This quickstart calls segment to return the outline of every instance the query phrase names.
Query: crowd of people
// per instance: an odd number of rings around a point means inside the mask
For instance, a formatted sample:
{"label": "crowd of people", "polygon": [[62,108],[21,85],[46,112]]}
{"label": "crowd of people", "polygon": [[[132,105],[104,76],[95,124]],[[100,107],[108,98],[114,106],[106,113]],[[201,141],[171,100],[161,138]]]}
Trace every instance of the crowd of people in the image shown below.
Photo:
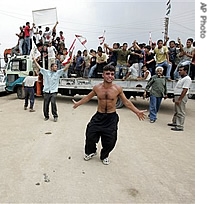
{"label": "crowd of people", "polygon": [[[111,64],[109,64],[103,67],[102,74],[103,82],[100,83],[94,86],[91,92],[78,101],[72,100],[74,104],[73,109],[89,101],[95,96],[97,96],[98,102],[97,112],[93,115],[86,128],[85,151],[84,160],[88,161],[97,155],[97,144],[101,137],[102,148],[100,152],[100,158],[103,164],[106,165],[110,164],[109,155],[114,148],[117,140],[117,134],[119,118],[118,114],[116,112],[116,102],[119,96],[125,106],[135,113],[140,120],[144,120],[146,110],[138,110],[131,101],[127,99],[123,91],[122,87],[113,83],[116,73],[116,67]],[[44,95],[43,114],[44,112],[45,121],[49,120],[49,108],[50,102],[52,107],[52,114],[54,118],[54,122],[57,122],[58,116],[56,102],[56,97],[58,90],[59,77],[70,67],[70,61],[62,70],[57,70],[57,66],[55,63],[51,65],[51,69],[49,70],[41,67],[35,58],[32,58],[41,74],[43,74],[45,84],[43,89]],[[184,131],[185,111],[185,107],[188,99],[187,94],[191,84],[191,79],[188,75],[188,65],[181,64],[178,69],[180,77],[175,87],[174,94],[175,111],[172,119],[172,123],[168,123],[167,126],[172,126],[171,130],[176,131]],[[151,86],[149,112],[150,122],[153,123],[157,120],[157,115],[162,99],[167,97],[167,91],[166,82],[167,78],[163,76],[163,67],[160,66],[156,68],[156,74],[151,77],[145,89],[144,97],[145,97]],[[25,78],[23,85],[25,88],[25,92],[29,95],[33,95],[33,86],[37,78],[34,78],[29,72],[29,76]],[[34,97],[30,102],[30,112],[34,112],[33,108],[34,102]],[[25,98],[24,110],[26,110],[28,105],[28,97]]]}
{"label": "crowd of people", "polygon": [[[153,42],[148,45],[144,43],[139,43],[135,40],[129,48],[127,43],[123,43],[121,46],[120,43],[115,43],[111,46],[105,43],[102,47],[100,45],[97,49],[83,50],[77,50],[76,54],[72,56],[73,60],[68,73],[65,73],[63,77],[69,77],[73,76],[79,77],[94,78],[101,77],[103,67],[108,64],[114,65],[116,69],[115,79],[130,80],[140,80],[144,79],[149,80],[151,76],[155,75],[155,69],[160,66],[164,68],[163,72],[167,79],[168,80],[176,80],[179,78],[178,71],[178,65],[184,62],[189,65],[189,75],[193,81],[195,78],[195,42],[192,38],[188,38],[185,47],[179,38],[175,41],[168,38],[163,41],[160,39],[155,42]],[[65,66],[61,63],[71,54],[66,46],[63,31],[57,33],[56,29],[58,22],[51,29],[47,26],[43,32],[41,27],[34,24],[31,27],[29,22],[26,22],[25,26],[20,27],[20,32],[16,34],[18,37],[18,44],[13,49],[13,53],[17,55],[29,55],[32,48],[32,41],[38,47],[41,54],[39,65],[49,70],[52,63],[57,63],[58,69],[62,69]]]}
{"label": "crowd of people", "polygon": [[[41,38],[37,41],[36,37],[32,39],[42,55],[37,59],[32,57],[38,70],[43,76],[44,86],[43,91],[44,95],[43,112],[45,121],[49,120],[49,106],[51,102],[51,109],[54,119],[57,123],[58,117],[56,102],[56,97],[58,90],[59,77],[70,77],[74,74],[77,77],[102,77],[104,81],[96,85],[90,93],[78,101],[73,100],[73,109],[87,102],[96,95],[98,99],[98,106],[97,111],[91,119],[86,128],[85,152],[84,159],[87,161],[97,154],[97,144],[101,137],[102,147],[100,154],[100,158],[103,164],[107,165],[110,163],[109,158],[110,152],[114,149],[117,139],[117,134],[119,118],[116,112],[116,102],[119,97],[127,108],[134,112],[140,120],[144,120],[146,110],[140,110],[135,107],[131,101],[127,99],[123,92],[122,87],[112,83],[114,79],[131,80],[148,80],[143,97],[147,97],[147,92],[150,92],[150,96],[149,113],[150,123],[154,123],[157,119],[157,114],[163,98],[167,98],[167,91],[166,80],[178,79],[174,93],[175,112],[172,119],[172,123],[168,123],[168,126],[172,126],[171,130],[176,131],[184,131],[185,107],[187,100],[187,94],[191,84],[191,79],[195,79],[195,46],[192,38],[187,39],[186,46],[183,46],[180,39],[176,42],[172,40],[167,44],[169,38],[164,41],[160,39],[155,43],[148,45],[134,41],[130,47],[124,42],[122,46],[118,43],[113,43],[112,47],[105,43],[103,47],[99,46],[97,50],[78,50],[76,55],[71,58],[65,65],[62,62],[71,55],[65,45],[65,39],[60,31],[61,37],[56,37],[56,31],[57,22],[51,32],[48,26],[42,36],[38,31]],[[29,111],[34,113],[34,98],[29,97],[33,95],[33,87],[38,78],[32,76],[33,74],[29,72],[29,76],[25,78],[23,85],[25,89],[26,96],[24,106],[25,111],[29,104]],[[24,42],[17,45],[22,45],[22,51],[20,47],[17,54],[29,55],[31,48],[30,38],[25,40],[28,36],[24,34],[24,38]],[[30,29],[30,25],[27,21],[25,34],[36,27],[33,25]],[[19,33],[19,42],[21,38]],[[48,35],[44,35],[47,31]],[[28,105],[29,98],[31,99]]]}

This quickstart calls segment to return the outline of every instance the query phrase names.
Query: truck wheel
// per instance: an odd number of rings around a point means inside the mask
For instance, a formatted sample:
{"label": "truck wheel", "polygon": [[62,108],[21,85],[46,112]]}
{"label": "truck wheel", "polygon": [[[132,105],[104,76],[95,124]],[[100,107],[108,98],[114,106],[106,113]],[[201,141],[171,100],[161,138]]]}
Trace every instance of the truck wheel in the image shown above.
{"label": "truck wheel", "polygon": [[25,98],[25,94],[24,89],[20,86],[18,87],[17,88],[17,95],[18,99],[24,99]]}
{"label": "truck wheel", "polygon": [[118,109],[123,107],[124,105],[121,99],[118,97],[118,99],[116,103],[116,108]]}

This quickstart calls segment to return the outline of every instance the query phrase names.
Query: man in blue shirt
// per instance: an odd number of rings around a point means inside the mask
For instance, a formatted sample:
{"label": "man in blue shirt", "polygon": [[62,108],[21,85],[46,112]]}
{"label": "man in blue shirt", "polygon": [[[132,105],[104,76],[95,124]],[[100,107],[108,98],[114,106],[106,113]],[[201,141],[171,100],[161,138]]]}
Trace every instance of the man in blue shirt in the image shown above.
{"label": "man in blue shirt", "polygon": [[78,77],[82,77],[83,76],[83,72],[84,58],[80,55],[82,55],[82,53],[79,49],[76,56],[76,62],[75,69],[77,76]]}
{"label": "man in blue shirt", "polygon": [[67,69],[69,68],[70,64],[71,63],[66,64],[64,68],[59,70],[57,70],[57,65],[54,63],[51,64],[50,70],[45,69],[40,66],[35,58],[33,58],[34,61],[38,69],[43,76],[43,82],[44,88],[43,86],[44,101],[43,110],[45,119],[44,117],[44,119],[46,122],[49,118],[49,105],[51,101],[52,113],[52,114],[54,118],[54,122],[57,122],[58,116],[57,112],[56,99],[57,94],[58,90],[59,80],[60,78]]}

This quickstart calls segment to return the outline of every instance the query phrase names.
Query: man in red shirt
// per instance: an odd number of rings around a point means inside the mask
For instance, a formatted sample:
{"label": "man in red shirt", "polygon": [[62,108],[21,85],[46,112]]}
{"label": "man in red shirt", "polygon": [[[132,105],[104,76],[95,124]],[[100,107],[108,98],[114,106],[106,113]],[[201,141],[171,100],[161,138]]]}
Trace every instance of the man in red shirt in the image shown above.
{"label": "man in red shirt", "polygon": [[23,54],[25,55],[29,55],[30,53],[31,47],[31,43],[30,32],[33,28],[35,24],[34,23],[31,29],[30,27],[30,23],[28,22],[26,22],[26,25],[24,29],[24,45]]}

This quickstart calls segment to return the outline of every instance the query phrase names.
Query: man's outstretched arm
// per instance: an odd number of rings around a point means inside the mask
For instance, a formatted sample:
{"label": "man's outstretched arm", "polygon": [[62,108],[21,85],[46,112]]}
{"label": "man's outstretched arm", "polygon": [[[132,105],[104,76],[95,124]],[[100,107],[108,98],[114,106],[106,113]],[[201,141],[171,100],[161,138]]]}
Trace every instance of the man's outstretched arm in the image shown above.
{"label": "man's outstretched arm", "polygon": [[123,93],[122,88],[119,96],[122,101],[124,105],[132,111],[138,116],[139,120],[144,120],[145,118],[145,112],[148,110],[140,110],[134,106],[132,102],[126,98],[125,94]]}
{"label": "man's outstretched arm", "polygon": [[86,103],[92,98],[96,95],[94,91],[92,90],[91,92],[80,100],[76,102],[73,98],[72,100],[74,104],[73,107],[74,109],[83,104]]}

